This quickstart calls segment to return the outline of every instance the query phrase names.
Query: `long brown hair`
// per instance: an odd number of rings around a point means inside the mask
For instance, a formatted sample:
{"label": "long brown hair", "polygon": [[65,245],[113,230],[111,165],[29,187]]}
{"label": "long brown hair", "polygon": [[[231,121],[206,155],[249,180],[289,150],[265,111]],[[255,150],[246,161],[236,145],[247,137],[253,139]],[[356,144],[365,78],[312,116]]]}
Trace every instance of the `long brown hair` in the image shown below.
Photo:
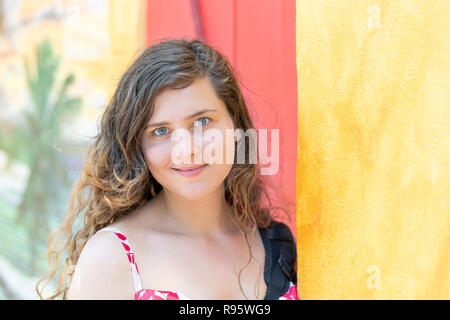
{"label": "long brown hair", "polygon": [[[47,299],[65,298],[80,254],[87,241],[99,230],[109,225],[114,220],[124,215],[153,198],[163,188],[152,176],[145,162],[141,147],[141,138],[144,127],[152,115],[155,98],[162,89],[179,89],[189,86],[195,79],[207,76],[219,98],[223,101],[233,120],[236,127],[245,130],[254,128],[245,101],[236,79],[234,70],[225,57],[213,47],[198,40],[189,40],[184,39],[167,39],[151,46],[142,53],[123,75],[101,119],[99,131],[88,151],[81,175],[71,194],[67,216],[58,230],[50,233],[48,256],[50,271],[40,279],[35,288],[40,298],[47,284],[59,273],[56,292]],[[235,221],[245,235],[259,227],[268,227],[272,219],[269,207],[262,207],[262,195],[270,202],[265,185],[259,173],[258,164],[239,164],[235,162],[224,182],[226,202],[233,208]],[[82,226],[74,235],[73,230],[75,220],[79,221],[81,216]],[[246,237],[250,253],[249,265],[252,257],[251,248]],[[65,259],[65,263],[59,268],[61,261]],[[67,258],[62,257],[67,249]],[[249,149],[246,143],[246,153]]]}

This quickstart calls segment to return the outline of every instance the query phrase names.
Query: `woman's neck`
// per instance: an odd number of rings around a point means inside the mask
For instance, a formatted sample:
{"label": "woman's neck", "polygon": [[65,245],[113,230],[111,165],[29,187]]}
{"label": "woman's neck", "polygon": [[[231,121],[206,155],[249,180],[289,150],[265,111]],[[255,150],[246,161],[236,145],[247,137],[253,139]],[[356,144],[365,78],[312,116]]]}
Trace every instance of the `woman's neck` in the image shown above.
{"label": "woman's neck", "polygon": [[233,215],[232,208],[225,202],[225,194],[223,184],[220,188],[200,199],[193,200],[184,198],[165,189],[160,192],[160,200],[165,212],[168,222],[183,234],[194,236],[198,236],[206,238],[214,238],[229,234],[234,234],[239,231],[237,227],[233,222]]}

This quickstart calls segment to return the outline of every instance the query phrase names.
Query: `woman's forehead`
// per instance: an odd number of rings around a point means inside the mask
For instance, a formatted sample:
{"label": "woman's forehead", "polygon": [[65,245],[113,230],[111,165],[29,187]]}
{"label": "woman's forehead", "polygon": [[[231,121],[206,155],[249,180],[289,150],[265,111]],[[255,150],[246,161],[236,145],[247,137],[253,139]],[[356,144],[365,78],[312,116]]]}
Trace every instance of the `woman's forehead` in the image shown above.
{"label": "woman's forehead", "polygon": [[190,86],[180,89],[165,89],[155,98],[153,114],[150,119],[149,124],[157,122],[174,121],[180,121],[188,119],[203,112],[208,112],[221,113],[226,110],[226,106],[217,96],[212,86],[209,82],[206,77],[195,80]]}

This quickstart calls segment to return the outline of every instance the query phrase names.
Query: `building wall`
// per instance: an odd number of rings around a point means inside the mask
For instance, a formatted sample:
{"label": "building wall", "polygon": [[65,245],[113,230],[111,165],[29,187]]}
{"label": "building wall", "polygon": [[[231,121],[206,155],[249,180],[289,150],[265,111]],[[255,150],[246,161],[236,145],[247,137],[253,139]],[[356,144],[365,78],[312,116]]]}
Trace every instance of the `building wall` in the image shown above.
{"label": "building wall", "polygon": [[386,1],[329,1],[297,0],[296,35],[299,107],[298,118],[298,136],[297,209],[300,299],[450,299],[449,255],[450,243],[450,112],[449,103],[450,81],[449,46],[449,24],[450,1]]}

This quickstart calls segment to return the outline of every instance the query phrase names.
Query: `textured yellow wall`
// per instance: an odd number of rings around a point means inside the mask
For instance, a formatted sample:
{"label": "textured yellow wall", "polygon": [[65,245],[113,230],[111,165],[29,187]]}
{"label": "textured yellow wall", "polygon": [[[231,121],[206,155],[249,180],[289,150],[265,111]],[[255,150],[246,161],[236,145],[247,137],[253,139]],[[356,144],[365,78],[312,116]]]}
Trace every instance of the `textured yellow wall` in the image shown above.
{"label": "textured yellow wall", "polygon": [[449,103],[450,1],[400,1],[331,1],[297,0],[297,56],[299,115],[298,124],[297,211],[299,266],[299,298],[306,299],[450,299],[450,108]]}

